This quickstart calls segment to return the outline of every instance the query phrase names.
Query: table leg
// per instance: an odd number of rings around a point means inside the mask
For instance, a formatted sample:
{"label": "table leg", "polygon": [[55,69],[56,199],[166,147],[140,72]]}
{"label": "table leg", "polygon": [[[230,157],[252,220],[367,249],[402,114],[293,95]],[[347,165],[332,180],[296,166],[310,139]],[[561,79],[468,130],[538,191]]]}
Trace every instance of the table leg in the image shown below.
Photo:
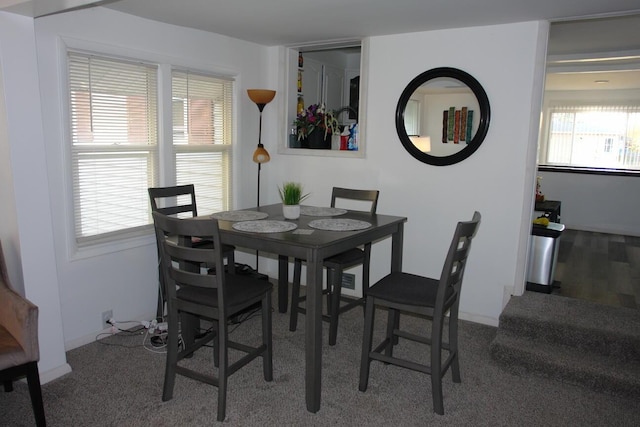
{"label": "table leg", "polygon": [[287,313],[288,303],[288,261],[289,261],[287,256],[279,255],[278,283],[278,307],[280,313]]}
{"label": "table leg", "polygon": [[320,409],[321,397],[322,334],[322,260],[318,259],[318,255],[315,251],[309,250],[307,258],[307,289],[305,327],[305,360],[306,400],[307,410],[314,413]]}
{"label": "table leg", "polygon": [[398,226],[397,231],[392,234],[392,243],[391,266],[391,272],[397,272],[402,271],[403,245],[403,230],[404,226],[401,222]]}

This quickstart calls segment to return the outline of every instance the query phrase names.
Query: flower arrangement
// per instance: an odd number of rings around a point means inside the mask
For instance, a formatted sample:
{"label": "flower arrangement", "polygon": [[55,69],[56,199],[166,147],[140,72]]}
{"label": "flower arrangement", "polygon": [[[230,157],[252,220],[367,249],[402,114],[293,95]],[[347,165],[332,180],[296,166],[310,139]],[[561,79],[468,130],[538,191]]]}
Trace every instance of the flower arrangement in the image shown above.
{"label": "flower arrangement", "polygon": [[303,188],[300,183],[292,182],[285,182],[282,187],[278,188],[279,192],[283,205],[298,205],[305,199],[309,196],[309,193],[303,195]]}
{"label": "flower arrangement", "polygon": [[324,132],[324,136],[326,140],[327,135],[335,134],[339,134],[339,125],[335,114],[331,111],[326,111],[324,105],[315,104],[311,104],[306,110],[296,116],[294,123],[297,129],[298,140],[308,137],[308,135],[317,129]]}

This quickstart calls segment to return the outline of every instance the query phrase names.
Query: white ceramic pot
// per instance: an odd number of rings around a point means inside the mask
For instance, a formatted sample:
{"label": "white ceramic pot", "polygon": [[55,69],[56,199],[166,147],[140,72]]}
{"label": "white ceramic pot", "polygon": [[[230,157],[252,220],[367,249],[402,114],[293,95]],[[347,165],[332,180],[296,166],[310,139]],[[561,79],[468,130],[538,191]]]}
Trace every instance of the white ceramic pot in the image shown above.
{"label": "white ceramic pot", "polygon": [[300,216],[300,205],[283,205],[283,214],[285,219],[298,219]]}

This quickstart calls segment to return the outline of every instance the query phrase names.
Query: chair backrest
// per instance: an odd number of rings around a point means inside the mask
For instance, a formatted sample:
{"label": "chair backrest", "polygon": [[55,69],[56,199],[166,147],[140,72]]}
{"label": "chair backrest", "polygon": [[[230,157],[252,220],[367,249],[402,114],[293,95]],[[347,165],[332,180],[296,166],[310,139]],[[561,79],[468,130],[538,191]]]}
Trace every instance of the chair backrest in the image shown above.
{"label": "chair backrest", "polygon": [[441,275],[436,298],[435,308],[436,314],[441,310],[445,312],[450,309],[452,315],[457,317],[457,313],[462,282],[471,245],[471,242],[475,235],[481,219],[481,214],[476,211],[470,221],[462,221],[457,224],[452,241],[447,254]]}
{"label": "chair backrest", "polygon": [[[170,309],[177,299],[176,286],[183,290],[198,288],[217,289],[218,310],[221,316],[225,316],[224,295],[225,277],[222,252],[214,248],[221,248],[219,229],[217,220],[212,218],[198,219],[181,219],[165,215],[159,212],[152,212],[153,216],[157,242],[161,260],[161,267],[166,287],[167,299]],[[192,238],[197,236],[205,238],[214,242],[214,247],[192,246]],[[197,308],[191,306],[189,311],[207,316],[206,309],[199,313]]]}
{"label": "chair backrest", "polygon": [[[194,184],[176,186],[148,188],[152,212],[159,212],[165,215],[176,216],[182,218],[191,216],[192,217],[197,216],[197,210]],[[190,215],[180,215],[187,213]]]}
{"label": "chair backrest", "polygon": [[333,187],[331,201],[331,207],[336,207],[336,199],[343,199],[359,201],[370,202],[370,208],[369,212],[372,214],[376,213],[379,194],[379,190],[366,190],[342,188],[338,187]]}

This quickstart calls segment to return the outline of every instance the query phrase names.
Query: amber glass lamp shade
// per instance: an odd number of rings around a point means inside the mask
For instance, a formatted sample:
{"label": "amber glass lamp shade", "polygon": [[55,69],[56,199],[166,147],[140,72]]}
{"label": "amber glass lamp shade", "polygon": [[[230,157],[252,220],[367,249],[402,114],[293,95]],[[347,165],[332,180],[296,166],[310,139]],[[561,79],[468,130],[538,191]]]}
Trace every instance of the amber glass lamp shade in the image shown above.
{"label": "amber glass lamp shade", "polygon": [[270,156],[266,149],[264,148],[263,144],[259,144],[255,151],[254,152],[253,157],[253,161],[256,163],[266,163],[270,161]]}
{"label": "amber glass lamp shade", "polygon": [[277,92],[273,90],[261,89],[248,89],[247,92],[250,99],[255,103],[256,103],[261,113],[264,108],[264,106],[273,100]]}

